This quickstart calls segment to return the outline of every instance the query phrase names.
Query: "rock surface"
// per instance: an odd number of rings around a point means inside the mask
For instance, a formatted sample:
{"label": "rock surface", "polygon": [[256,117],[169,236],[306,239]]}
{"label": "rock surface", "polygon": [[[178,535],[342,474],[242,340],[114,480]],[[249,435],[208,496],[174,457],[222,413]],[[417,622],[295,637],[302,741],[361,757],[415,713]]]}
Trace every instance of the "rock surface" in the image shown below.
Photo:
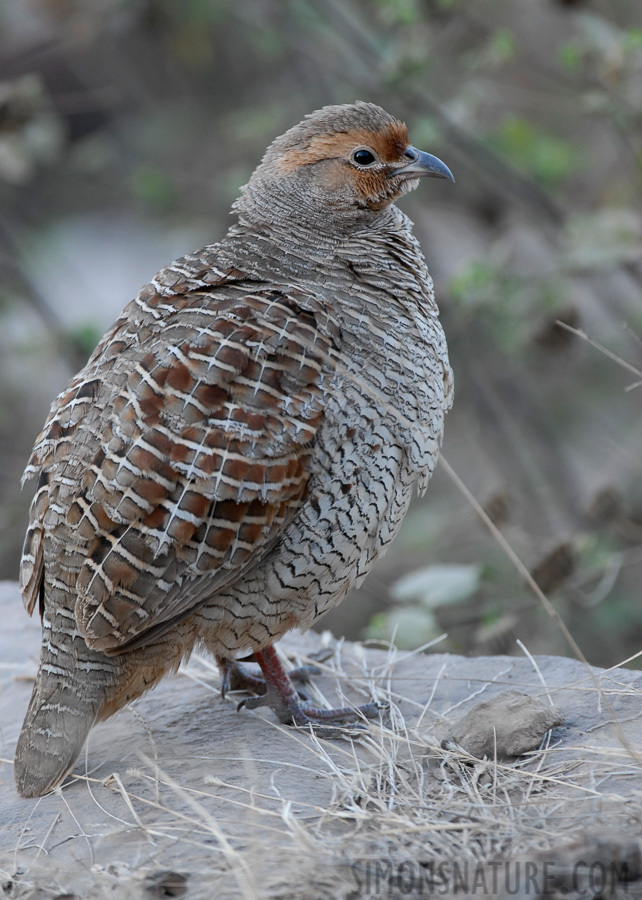
{"label": "rock surface", "polygon": [[[268,711],[235,711],[239,695],[221,700],[215,664],[200,656],[141,700],[92,731],[84,753],[63,790],[31,802],[15,794],[11,758],[31,689],[39,648],[39,623],[25,617],[15,584],[0,584],[0,720],[2,741],[0,775],[0,896],[34,898],[172,897],[317,898],[369,896],[425,896],[428,888],[419,881],[443,861],[441,897],[454,893],[453,868],[501,864],[499,886],[485,892],[500,897],[515,866],[533,864],[537,886],[527,896],[541,896],[553,864],[564,867],[573,897],[573,865],[596,863],[612,880],[613,896],[638,874],[626,860],[635,859],[642,818],[642,672],[590,669],[567,658],[463,658],[445,654],[420,655],[340,644],[315,634],[291,636],[280,645],[285,655],[304,659],[329,642],[336,649],[313,688],[315,703],[389,699],[392,709],[359,740],[320,741],[303,732],[281,726]],[[465,715],[510,689],[560,710],[565,722],[548,733],[540,748],[510,761],[475,759],[443,738],[461,733]],[[484,719],[505,715],[495,730],[510,737],[510,702],[481,707]],[[597,835],[611,840],[607,863]],[[526,749],[517,736],[511,747]],[[623,896],[636,896],[631,883]]]}

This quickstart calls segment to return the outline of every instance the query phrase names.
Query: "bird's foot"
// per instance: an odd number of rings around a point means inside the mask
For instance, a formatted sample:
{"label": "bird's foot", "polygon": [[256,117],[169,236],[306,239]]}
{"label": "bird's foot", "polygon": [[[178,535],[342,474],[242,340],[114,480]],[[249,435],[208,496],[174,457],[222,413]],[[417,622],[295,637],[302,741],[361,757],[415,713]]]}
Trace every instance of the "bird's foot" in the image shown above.
{"label": "bird's foot", "polygon": [[[233,658],[217,656],[217,663],[221,672],[221,695],[224,699],[227,693],[233,691],[245,691],[259,695],[258,699],[266,694],[267,686],[265,678],[258,674],[253,674],[243,663],[248,662],[259,662],[253,654],[242,661]],[[312,677],[320,674],[320,669],[313,665],[304,665],[292,669],[287,673],[290,679],[298,684],[308,683]],[[308,699],[303,691],[299,689],[298,694],[303,700]]]}
{"label": "bird's foot", "polygon": [[[314,707],[306,701],[302,701],[291,681],[292,672],[286,671],[273,646],[268,646],[264,650],[255,652],[254,656],[263,671],[265,688],[261,695],[241,701],[237,708],[255,709],[264,706],[270,707],[282,723],[301,727],[312,726],[318,735],[325,738],[335,738],[356,735],[365,729],[364,719],[375,718],[388,707],[386,703],[375,701],[353,708],[347,707],[327,710]],[[334,727],[351,724],[352,728]]]}

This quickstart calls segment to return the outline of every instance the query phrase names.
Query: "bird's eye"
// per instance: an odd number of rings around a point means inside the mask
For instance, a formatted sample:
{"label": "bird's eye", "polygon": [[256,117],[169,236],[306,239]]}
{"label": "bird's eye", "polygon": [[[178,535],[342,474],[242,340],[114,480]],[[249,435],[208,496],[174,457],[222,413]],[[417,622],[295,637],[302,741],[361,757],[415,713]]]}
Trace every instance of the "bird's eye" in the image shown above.
{"label": "bird's eye", "polygon": [[370,166],[376,161],[376,157],[370,150],[362,148],[354,151],[352,155],[352,160],[358,165],[364,167]]}

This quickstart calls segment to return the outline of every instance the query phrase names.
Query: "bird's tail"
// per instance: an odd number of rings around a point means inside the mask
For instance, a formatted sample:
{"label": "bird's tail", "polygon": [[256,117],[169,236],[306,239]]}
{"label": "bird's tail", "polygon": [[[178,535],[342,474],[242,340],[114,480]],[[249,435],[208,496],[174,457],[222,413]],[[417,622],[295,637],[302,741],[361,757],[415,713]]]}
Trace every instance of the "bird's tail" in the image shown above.
{"label": "bird's tail", "polygon": [[86,737],[96,718],[97,704],[91,699],[80,695],[77,684],[63,682],[60,678],[45,672],[40,668],[15,752],[14,773],[18,792],[24,797],[35,797],[43,794],[60,783],[76,761]]}
{"label": "bird's tail", "polygon": [[80,636],[72,636],[61,628],[52,628],[46,617],[43,621],[43,640],[40,666],[15,753],[14,772],[18,792],[25,797],[40,796],[59,784],[75,763],[89,731],[96,720],[104,701],[106,689],[111,681],[110,660],[88,648]]}

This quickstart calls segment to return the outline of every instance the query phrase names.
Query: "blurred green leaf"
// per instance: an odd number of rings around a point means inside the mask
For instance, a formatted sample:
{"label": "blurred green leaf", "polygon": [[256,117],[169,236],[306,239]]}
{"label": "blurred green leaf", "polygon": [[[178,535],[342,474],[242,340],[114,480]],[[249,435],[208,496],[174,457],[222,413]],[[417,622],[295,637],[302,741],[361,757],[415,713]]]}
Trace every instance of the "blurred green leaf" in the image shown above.
{"label": "blurred green leaf", "polygon": [[462,55],[462,61],[466,69],[471,72],[491,72],[497,70],[516,57],[517,51],[516,34],[510,29],[504,26],[492,31],[485,40]]}
{"label": "blurred green leaf", "polygon": [[434,120],[431,117],[425,116],[414,118],[409,126],[411,131],[411,139],[417,148],[436,148],[442,139],[440,130]]}
{"label": "blurred green leaf", "polygon": [[229,4],[227,0],[215,2],[211,0],[184,0],[179,4],[174,3],[173,0],[150,0],[150,5],[156,14],[160,14],[176,28],[203,28],[217,23],[228,11]]}
{"label": "blurred green leaf", "polygon": [[642,28],[630,28],[624,32],[623,42],[626,50],[633,50],[633,51],[642,49]]}
{"label": "blurred green leaf", "polygon": [[479,587],[482,568],[478,565],[444,564],[425,567],[402,577],[392,584],[390,590],[394,600],[407,603],[414,600],[427,609],[450,604],[458,603],[471,597]]}
{"label": "blurred green leaf", "polygon": [[514,33],[509,29],[504,27],[495,32],[491,40],[491,45],[494,57],[499,62],[504,62],[514,58],[516,51],[516,41]]}
{"label": "blurred green leaf", "polygon": [[66,341],[69,345],[74,355],[80,360],[87,360],[97,345],[102,335],[103,331],[98,325],[90,322],[84,322],[69,330],[65,335]]}
{"label": "blurred green leaf", "polygon": [[498,280],[497,268],[487,261],[475,260],[453,277],[449,285],[449,289],[452,299],[463,306],[474,307],[496,302],[497,292],[495,288]]}
{"label": "blurred green leaf", "polygon": [[288,110],[286,105],[282,103],[273,105],[247,106],[227,116],[226,122],[237,142],[250,141],[258,143],[263,141],[267,136],[270,140],[282,127],[288,127],[290,123],[288,119]]}
{"label": "blurred green leaf", "polygon": [[639,214],[630,209],[604,208],[591,213],[573,218],[568,226],[565,259],[570,268],[577,270],[599,270],[625,263],[632,263],[642,260],[642,224]]}
{"label": "blurred green leaf", "polygon": [[175,191],[169,176],[160,168],[146,164],[135,169],[130,176],[130,184],[132,191],[136,197],[152,208],[158,210],[166,210],[175,203]]}
{"label": "blurred green leaf", "polygon": [[441,633],[433,616],[428,610],[418,606],[410,606],[399,609],[395,609],[385,613],[379,613],[372,617],[371,621],[364,631],[363,638],[393,640],[395,645],[401,649],[414,649],[435,639]]}
{"label": "blurred green leaf", "polygon": [[376,0],[384,13],[387,20],[400,25],[408,25],[413,24],[419,20],[420,16],[417,0]]}
{"label": "blurred green leaf", "polygon": [[582,50],[576,41],[570,41],[561,45],[558,52],[561,63],[567,70],[574,73],[580,70],[583,54]]}
{"label": "blurred green leaf", "polygon": [[510,114],[502,123],[499,128],[488,136],[490,144],[523,171],[549,187],[554,187],[583,166],[583,155],[571,142],[545,133],[530,120]]}

